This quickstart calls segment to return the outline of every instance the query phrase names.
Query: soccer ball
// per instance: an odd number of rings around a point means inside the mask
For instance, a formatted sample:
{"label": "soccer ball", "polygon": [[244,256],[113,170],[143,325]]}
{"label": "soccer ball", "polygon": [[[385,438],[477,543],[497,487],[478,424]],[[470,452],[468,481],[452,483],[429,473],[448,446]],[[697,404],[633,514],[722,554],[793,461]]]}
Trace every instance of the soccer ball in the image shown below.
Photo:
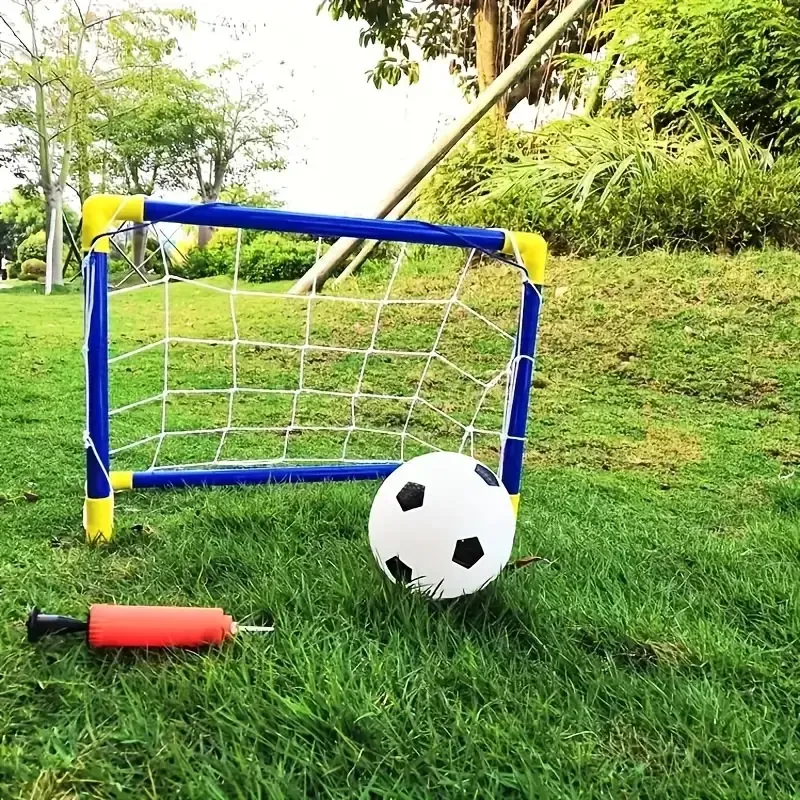
{"label": "soccer ball", "polygon": [[508,492],[490,469],[467,455],[449,452],[434,452],[411,459],[389,475],[376,494],[369,517],[369,537],[372,550],[379,566],[392,581],[405,584],[436,599],[448,599],[478,591],[497,577],[509,560],[514,540],[516,516]]}

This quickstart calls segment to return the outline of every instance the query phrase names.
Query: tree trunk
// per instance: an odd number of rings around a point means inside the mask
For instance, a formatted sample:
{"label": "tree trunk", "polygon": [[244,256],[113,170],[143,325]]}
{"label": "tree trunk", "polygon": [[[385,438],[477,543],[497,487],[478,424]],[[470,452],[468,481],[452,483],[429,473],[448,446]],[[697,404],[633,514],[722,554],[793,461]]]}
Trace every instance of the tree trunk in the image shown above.
{"label": "tree trunk", "polygon": [[147,234],[147,227],[137,226],[132,233],[132,259],[133,263],[137,268],[141,268],[145,261],[146,256]]}
{"label": "tree trunk", "polygon": [[63,192],[57,187],[52,187],[46,199],[47,262],[47,272],[51,277],[52,285],[63,285]]}
{"label": "tree trunk", "polygon": [[[198,248],[203,249],[207,246],[216,230],[215,226],[198,226]],[[212,203],[217,201],[219,196],[219,191],[216,187],[218,183],[221,184],[221,180],[215,182],[214,186],[207,185],[207,189],[201,197],[201,203]]]}
{"label": "tree trunk", "polygon": [[[503,61],[502,44],[499,33],[499,15],[498,0],[479,0],[474,19],[474,23],[476,47],[476,63],[478,75],[479,91],[483,92],[496,79],[499,72],[499,66]],[[502,98],[490,112],[497,122],[504,125],[506,117],[506,98]]]}
{"label": "tree trunk", "polygon": [[[204,225],[198,227],[198,248],[203,249],[208,245],[216,229],[216,227]],[[205,200],[202,202],[214,202],[211,200]]]}
{"label": "tree trunk", "polygon": [[77,162],[78,182],[77,191],[81,205],[92,194],[92,190],[89,166],[89,158],[88,143],[81,136],[77,143]]}

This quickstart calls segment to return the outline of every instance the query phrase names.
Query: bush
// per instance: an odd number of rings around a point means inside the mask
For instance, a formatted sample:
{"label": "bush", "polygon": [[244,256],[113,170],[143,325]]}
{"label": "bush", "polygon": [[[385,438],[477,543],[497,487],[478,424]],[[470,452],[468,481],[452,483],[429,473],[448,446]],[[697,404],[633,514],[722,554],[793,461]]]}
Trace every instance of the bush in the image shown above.
{"label": "bush", "polygon": [[20,278],[22,280],[36,280],[44,278],[46,275],[46,263],[40,259],[32,258],[27,260],[22,264]]}
{"label": "bush", "polygon": [[16,279],[19,275],[19,270],[17,262],[9,261],[6,265],[9,280],[10,279]]}
{"label": "bush", "polygon": [[46,235],[44,231],[39,231],[29,236],[21,242],[17,248],[17,262],[21,264],[31,259],[46,260]]}
{"label": "bush", "polygon": [[240,277],[244,280],[252,282],[265,282],[281,280],[294,280],[300,277],[315,263],[317,247],[316,242],[304,239],[297,239],[278,234],[264,234],[242,248],[239,270]]}
{"label": "bush", "polygon": [[[254,282],[265,282],[279,280],[292,280],[298,278],[314,263],[316,256],[316,242],[275,233],[261,233],[254,231],[243,231],[239,263],[239,276],[244,280]],[[196,248],[191,250],[184,261],[173,266],[173,271],[183,277],[194,279],[224,274],[232,274],[236,260],[237,230],[221,229],[215,233],[207,247],[201,250]]]}
{"label": "bush", "polygon": [[603,17],[598,33],[613,37],[615,43],[611,48],[619,58],[618,72],[636,79],[623,81],[623,97],[644,117],[654,117],[659,125],[674,119],[685,119],[688,109],[694,109],[706,117],[714,118],[716,105],[722,106],[744,131],[765,141],[775,140],[789,149],[796,149],[800,140],[800,104],[796,87],[798,63],[800,59],[800,17],[796,0],[640,0],[635,3],[619,3]]}
{"label": "bush", "polygon": [[[679,136],[657,134],[633,121],[578,118],[549,126],[534,134],[511,134],[521,141],[512,151],[505,140],[490,154],[468,148],[456,160],[445,164],[424,198],[427,212],[433,219],[462,224],[476,224],[542,232],[554,252],[588,255],[607,253],[634,253],[650,248],[700,248],[712,251],[735,251],[748,246],[794,246],[800,243],[800,157],[793,155],[774,156],[745,139],[729,121],[729,131],[721,132],[694,118],[693,132]],[[477,147],[491,147],[491,142],[481,141]]]}
{"label": "bush", "polygon": [[[177,274],[190,279],[195,279],[217,275],[232,273],[235,262],[235,255],[237,243],[237,230],[224,228],[216,230],[206,247],[202,249],[195,247],[188,251],[185,259],[176,258],[171,270]],[[252,232],[243,232],[243,241],[248,235]]]}

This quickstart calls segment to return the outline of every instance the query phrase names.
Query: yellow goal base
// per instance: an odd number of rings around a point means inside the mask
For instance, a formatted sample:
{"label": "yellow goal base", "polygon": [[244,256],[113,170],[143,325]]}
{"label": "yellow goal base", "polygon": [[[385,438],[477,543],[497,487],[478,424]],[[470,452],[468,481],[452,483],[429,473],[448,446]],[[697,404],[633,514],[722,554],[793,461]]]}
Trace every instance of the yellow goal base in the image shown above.
{"label": "yellow goal base", "polygon": [[104,544],[111,541],[113,534],[114,499],[112,494],[105,498],[85,498],[83,514],[83,521],[87,544]]}

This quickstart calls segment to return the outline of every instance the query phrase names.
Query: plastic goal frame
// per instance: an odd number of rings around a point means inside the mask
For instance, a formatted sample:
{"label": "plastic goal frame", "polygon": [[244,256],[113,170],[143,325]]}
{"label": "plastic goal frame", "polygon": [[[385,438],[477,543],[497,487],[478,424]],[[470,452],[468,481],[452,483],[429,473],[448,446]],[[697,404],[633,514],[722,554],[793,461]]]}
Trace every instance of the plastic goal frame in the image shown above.
{"label": "plastic goal frame", "polygon": [[84,349],[86,372],[86,481],[83,520],[88,542],[110,541],[113,529],[114,493],[121,490],[383,479],[400,465],[400,461],[363,463],[313,464],[132,471],[111,470],[109,399],[109,241],[119,223],[147,224],[163,222],[302,234],[318,237],[337,237],[465,248],[512,259],[523,271],[523,288],[514,347],[514,358],[500,449],[501,479],[518,510],[527,422],[548,247],[540,235],[474,227],[443,226],[416,220],[387,220],[300,213],[216,203],[207,204],[172,202],[141,196],[94,195],[83,204],[82,245],[84,252]]}

